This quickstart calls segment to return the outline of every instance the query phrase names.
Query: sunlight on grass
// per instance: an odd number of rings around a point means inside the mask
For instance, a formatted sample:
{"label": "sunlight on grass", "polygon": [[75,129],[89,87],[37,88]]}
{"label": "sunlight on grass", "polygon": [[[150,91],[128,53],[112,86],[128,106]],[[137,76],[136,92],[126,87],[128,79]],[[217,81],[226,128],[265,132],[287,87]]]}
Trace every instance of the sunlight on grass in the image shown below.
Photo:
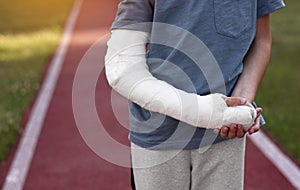
{"label": "sunlight on grass", "polygon": [[14,142],[15,137],[18,133],[19,128],[23,112],[32,100],[32,98],[35,94],[39,86],[42,72],[46,63],[52,55],[58,43],[61,31],[56,28],[49,30],[45,30],[29,33],[23,33],[12,35],[0,35],[0,77],[1,75],[0,86],[1,91],[0,96],[0,160],[2,160],[10,147]]}
{"label": "sunlight on grass", "polygon": [[72,4],[74,0],[21,0],[2,0],[0,3],[0,33],[14,32],[12,33],[28,31],[30,32],[34,30],[47,29],[50,27],[55,27],[64,25],[65,19],[68,15]]}
{"label": "sunlight on grass", "polygon": [[54,29],[52,30],[47,30],[31,33],[26,33],[15,35],[1,35],[0,33],[0,58],[1,62],[10,61],[20,61],[36,55],[38,53],[36,52],[42,53],[46,51],[48,51],[48,47],[43,44],[42,42],[50,43],[57,42],[59,34],[59,33],[58,29]]}

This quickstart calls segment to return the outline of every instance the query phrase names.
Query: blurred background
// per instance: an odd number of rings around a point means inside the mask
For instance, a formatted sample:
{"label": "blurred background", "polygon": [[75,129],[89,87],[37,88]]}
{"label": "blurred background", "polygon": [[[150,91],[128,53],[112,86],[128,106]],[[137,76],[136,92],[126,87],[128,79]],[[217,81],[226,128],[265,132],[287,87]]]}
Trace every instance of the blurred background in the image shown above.
{"label": "blurred background", "polygon": [[21,125],[22,121],[22,117],[24,113],[33,100],[39,87],[44,69],[52,56],[57,46],[66,20],[72,7],[74,0],[20,0],[0,0],[0,91],[0,163],[5,158],[8,152],[15,142],[17,136],[22,133]]}
{"label": "blurred background", "polygon": [[[16,139],[22,132],[22,118],[27,109],[33,101],[40,84],[43,73],[58,44],[64,24],[73,4],[73,0],[10,0],[8,1],[0,0],[0,93],[0,162],[4,161],[9,151],[16,141]],[[300,16],[299,12],[300,8],[300,1],[296,0],[285,0],[287,7],[271,15],[273,38],[273,48],[271,62],[257,96],[256,101],[259,105],[264,108],[264,114],[267,124],[262,129],[292,157],[300,163],[300,101],[299,97],[300,91]]]}
{"label": "blurred background", "polygon": [[300,1],[296,0],[285,0],[286,7],[278,11],[271,15],[271,24],[273,40],[272,53],[270,64],[256,98],[257,103],[264,108],[264,114],[267,124],[263,129],[265,131],[272,137],[272,139],[283,147],[285,151],[299,162],[300,160],[300,77],[300,12]]}

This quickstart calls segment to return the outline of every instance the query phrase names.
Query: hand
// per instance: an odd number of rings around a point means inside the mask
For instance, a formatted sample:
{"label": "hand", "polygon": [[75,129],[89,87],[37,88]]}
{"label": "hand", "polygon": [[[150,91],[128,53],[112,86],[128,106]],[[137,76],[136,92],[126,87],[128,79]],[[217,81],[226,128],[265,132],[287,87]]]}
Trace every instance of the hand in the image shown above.
{"label": "hand", "polygon": [[[237,137],[240,138],[244,136],[245,135],[245,131],[244,131],[242,126],[241,125],[233,124],[229,125],[231,126],[224,126],[220,129],[214,129],[214,132],[217,134],[221,133],[220,134],[221,136],[225,138],[226,137],[233,138]],[[239,106],[247,104],[247,100],[245,98],[237,97],[227,97],[226,96],[225,101],[227,105],[227,106],[231,107],[235,106]],[[255,130],[257,128],[253,128],[254,126],[249,129]]]}
{"label": "hand", "polygon": [[[220,133],[220,134],[223,138],[227,137],[231,139],[236,138],[241,138],[245,135],[247,131],[244,131],[243,126],[241,125],[236,124],[232,124],[229,126],[224,126],[220,129],[216,129],[213,131],[217,134]],[[243,98],[235,97],[227,97],[229,98],[225,99],[226,102],[229,107],[232,106],[238,106],[248,104],[252,105]],[[255,122],[253,126],[249,128],[248,132],[250,135],[260,130],[260,115],[262,111],[262,108],[256,108],[257,114],[257,118],[256,116]]]}

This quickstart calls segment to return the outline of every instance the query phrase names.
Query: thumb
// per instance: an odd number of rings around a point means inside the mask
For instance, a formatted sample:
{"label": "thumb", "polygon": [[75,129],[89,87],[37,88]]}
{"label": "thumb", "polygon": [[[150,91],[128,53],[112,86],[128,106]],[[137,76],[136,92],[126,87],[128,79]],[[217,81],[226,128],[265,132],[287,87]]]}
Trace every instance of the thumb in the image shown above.
{"label": "thumb", "polygon": [[245,98],[237,97],[227,97],[226,96],[225,101],[228,107],[229,105],[229,107],[238,106],[244,105],[248,102],[247,101]]}
{"label": "thumb", "polygon": [[256,108],[257,114],[257,118],[260,117],[261,113],[262,113],[263,109],[259,107],[260,108]]}

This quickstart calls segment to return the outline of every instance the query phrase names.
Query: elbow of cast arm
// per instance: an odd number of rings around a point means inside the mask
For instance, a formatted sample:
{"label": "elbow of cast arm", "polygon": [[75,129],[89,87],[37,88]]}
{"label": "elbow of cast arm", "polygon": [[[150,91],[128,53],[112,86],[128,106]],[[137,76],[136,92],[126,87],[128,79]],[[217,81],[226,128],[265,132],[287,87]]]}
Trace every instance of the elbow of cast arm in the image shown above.
{"label": "elbow of cast arm", "polygon": [[145,32],[130,30],[120,29],[116,29],[111,32],[111,37],[107,43],[107,52],[105,58],[105,68],[107,80],[109,84],[112,88],[116,89],[117,87],[126,75],[134,75],[132,74],[138,75],[137,69],[143,70],[143,68],[147,68],[145,56],[146,56],[146,44],[149,40],[149,34]]}

